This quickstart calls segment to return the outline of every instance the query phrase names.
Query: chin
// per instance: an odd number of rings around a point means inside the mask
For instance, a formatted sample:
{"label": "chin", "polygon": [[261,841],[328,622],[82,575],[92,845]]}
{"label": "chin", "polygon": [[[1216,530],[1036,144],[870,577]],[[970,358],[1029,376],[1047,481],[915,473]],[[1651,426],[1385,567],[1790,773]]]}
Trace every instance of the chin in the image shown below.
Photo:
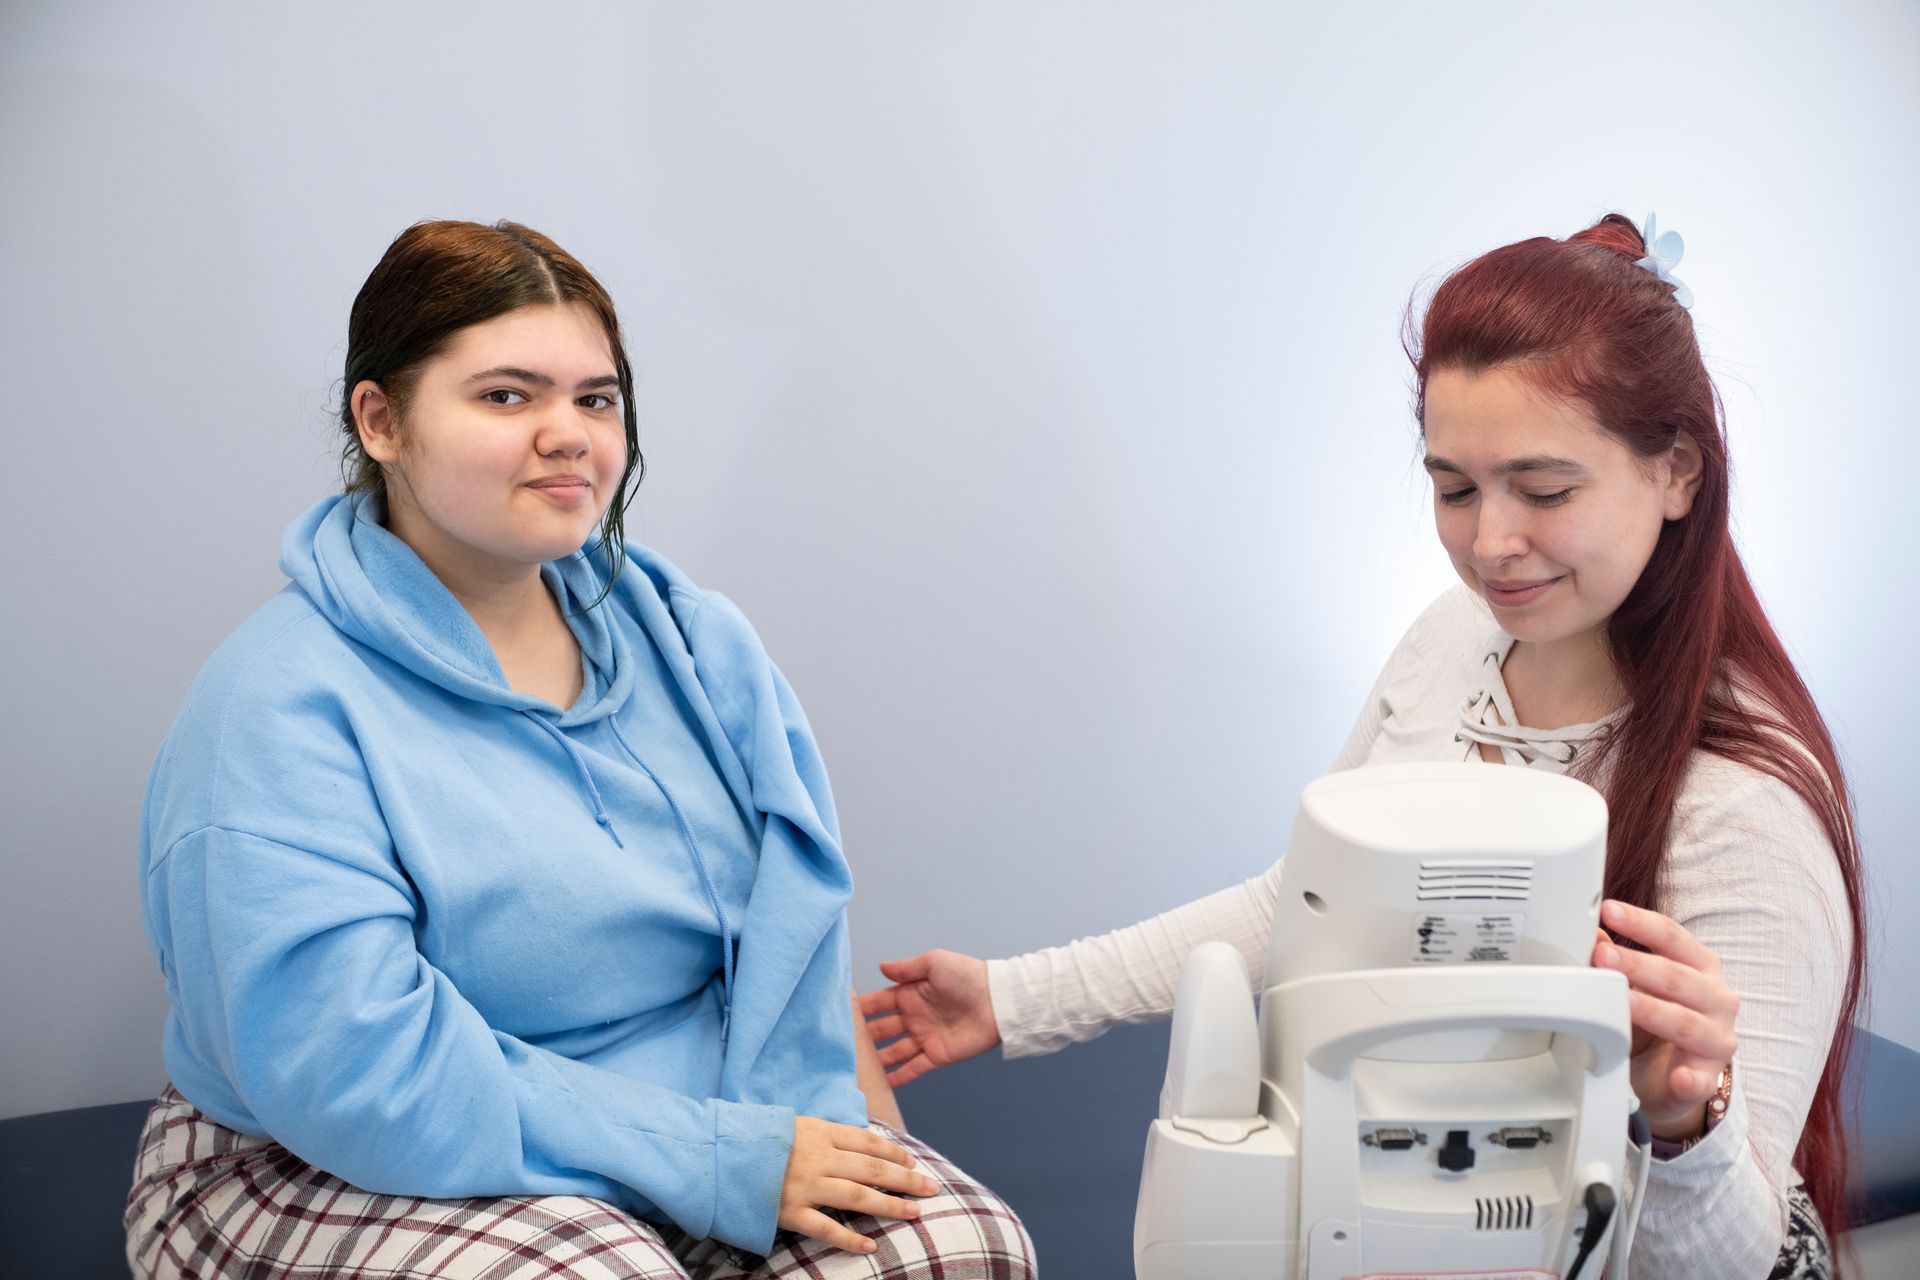
{"label": "chin", "polygon": [[599,521],[576,528],[560,530],[546,529],[530,534],[523,544],[530,554],[537,556],[542,562],[565,558],[596,538],[600,528]]}

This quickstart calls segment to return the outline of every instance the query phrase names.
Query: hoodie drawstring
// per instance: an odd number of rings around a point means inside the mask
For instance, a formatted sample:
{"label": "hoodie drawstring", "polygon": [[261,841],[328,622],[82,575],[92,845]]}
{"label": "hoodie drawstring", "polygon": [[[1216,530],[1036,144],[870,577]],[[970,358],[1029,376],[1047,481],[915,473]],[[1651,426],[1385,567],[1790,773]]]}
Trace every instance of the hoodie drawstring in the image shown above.
{"label": "hoodie drawstring", "polygon": [[718,894],[708,861],[690,824],[672,793],[626,739],[614,717],[608,717],[607,721],[620,745],[648,777],[666,800],[693,858],[704,889],[721,930],[723,946],[723,983],[725,1003],[721,1036],[724,1045],[728,1036],[733,999],[735,934]]}
{"label": "hoodie drawstring", "polygon": [[590,799],[596,822],[607,830],[617,847],[624,849],[624,844],[612,822],[583,757],[569,737],[550,720],[534,711],[528,710],[523,713],[557,741],[575,766],[583,786]]}

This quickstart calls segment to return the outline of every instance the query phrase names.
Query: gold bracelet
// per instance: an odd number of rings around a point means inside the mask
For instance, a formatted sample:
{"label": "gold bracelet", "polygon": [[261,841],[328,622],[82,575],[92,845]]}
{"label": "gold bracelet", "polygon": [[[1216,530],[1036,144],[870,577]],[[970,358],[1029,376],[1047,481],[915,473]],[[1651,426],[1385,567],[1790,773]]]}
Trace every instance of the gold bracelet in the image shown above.
{"label": "gold bracelet", "polygon": [[1707,1100],[1701,1131],[1698,1135],[1681,1141],[1680,1146],[1682,1152],[1703,1141],[1724,1118],[1729,1107],[1733,1084],[1733,1066],[1730,1060],[1721,1070],[1717,1078],[1715,1091]]}

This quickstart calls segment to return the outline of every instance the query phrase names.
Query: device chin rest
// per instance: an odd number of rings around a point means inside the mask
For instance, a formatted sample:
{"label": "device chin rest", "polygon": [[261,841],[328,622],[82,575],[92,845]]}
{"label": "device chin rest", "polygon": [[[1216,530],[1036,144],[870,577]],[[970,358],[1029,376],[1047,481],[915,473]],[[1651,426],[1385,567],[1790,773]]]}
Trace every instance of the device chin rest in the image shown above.
{"label": "device chin rest", "polygon": [[1175,1006],[1166,1076],[1159,1113],[1178,1127],[1220,1141],[1238,1141],[1267,1123],[1259,1114],[1261,1067],[1257,1020],[1246,965],[1239,952],[1226,943],[1212,942],[1195,947],[1184,964]]}

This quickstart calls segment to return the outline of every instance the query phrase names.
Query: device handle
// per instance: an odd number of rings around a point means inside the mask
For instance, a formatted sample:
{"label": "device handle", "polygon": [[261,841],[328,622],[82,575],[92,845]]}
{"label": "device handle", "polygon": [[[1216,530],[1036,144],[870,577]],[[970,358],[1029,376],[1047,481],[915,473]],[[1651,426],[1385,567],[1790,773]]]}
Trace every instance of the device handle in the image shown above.
{"label": "device handle", "polygon": [[1456,966],[1355,971],[1305,978],[1270,988],[1263,998],[1277,1011],[1289,1035],[1300,1034],[1302,1058],[1320,1073],[1339,1076],[1370,1049],[1387,1041],[1420,1034],[1482,1028],[1547,1031],[1572,1035],[1592,1046],[1595,1058],[1588,1071],[1596,1076],[1612,1070],[1629,1056],[1631,1041],[1626,979],[1616,971],[1564,966],[1500,965],[1468,968]]}

